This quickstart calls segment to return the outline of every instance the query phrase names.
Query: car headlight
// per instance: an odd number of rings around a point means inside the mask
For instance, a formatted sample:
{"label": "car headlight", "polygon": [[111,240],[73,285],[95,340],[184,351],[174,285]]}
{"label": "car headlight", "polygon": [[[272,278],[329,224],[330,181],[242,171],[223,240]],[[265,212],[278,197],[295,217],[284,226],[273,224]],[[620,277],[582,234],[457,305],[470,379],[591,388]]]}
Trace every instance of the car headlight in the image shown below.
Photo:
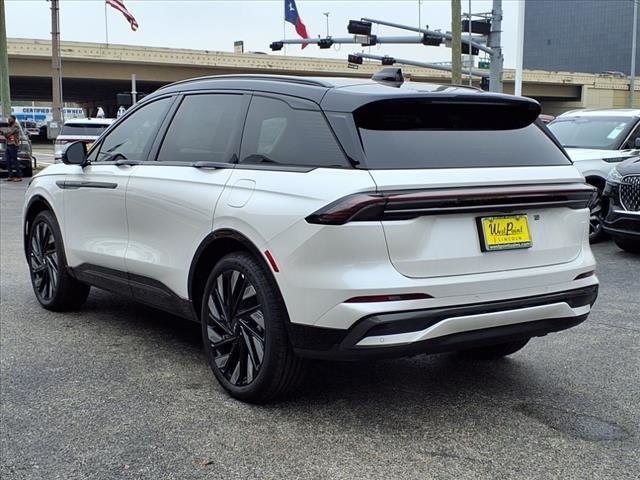
{"label": "car headlight", "polygon": [[610,170],[609,176],[608,174],[607,181],[610,183],[619,184],[623,182],[623,177],[620,173],[616,167],[615,167]]}

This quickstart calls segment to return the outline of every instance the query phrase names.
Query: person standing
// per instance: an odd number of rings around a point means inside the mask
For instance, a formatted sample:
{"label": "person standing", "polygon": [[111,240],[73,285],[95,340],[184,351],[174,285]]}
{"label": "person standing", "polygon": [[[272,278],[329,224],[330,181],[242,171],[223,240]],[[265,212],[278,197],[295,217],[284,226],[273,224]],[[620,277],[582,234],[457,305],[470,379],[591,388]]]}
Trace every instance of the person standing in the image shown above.
{"label": "person standing", "polygon": [[6,160],[8,172],[8,177],[7,181],[13,181],[18,182],[22,181],[22,175],[21,166],[18,160],[18,148],[19,150],[21,132],[14,114],[8,117],[8,128],[3,129],[3,133],[6,139],[7,144],[6,149]]}

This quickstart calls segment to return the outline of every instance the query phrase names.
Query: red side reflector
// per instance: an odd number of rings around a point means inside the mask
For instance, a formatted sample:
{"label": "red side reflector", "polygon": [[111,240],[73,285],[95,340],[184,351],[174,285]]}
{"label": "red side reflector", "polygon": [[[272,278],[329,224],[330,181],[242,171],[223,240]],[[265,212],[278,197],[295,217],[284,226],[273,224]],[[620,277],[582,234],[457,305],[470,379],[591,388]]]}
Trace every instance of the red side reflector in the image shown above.
{"label": "red side reflector", "polygon": [[580,274],[574,278],[574,282],[576,280],[587,278],[594,275],[595,273],[595,271],[589,271],[581,274]]}
{"label": "red side reflector", "polygon": [[265,250],[265,252],[264,253],[270,264],[275,273],[279,272],[279,269],[272,255],[269,250]]}
{"label": "red side reflector", "polygon": [[368,296],[354,297],[348,300],[344,303],[358,303],[381,302],[395,301],[418,300],[423,299],[434,298],[429,295],[421,293],[415,293],[413,294],[385,295],[378,295]]}

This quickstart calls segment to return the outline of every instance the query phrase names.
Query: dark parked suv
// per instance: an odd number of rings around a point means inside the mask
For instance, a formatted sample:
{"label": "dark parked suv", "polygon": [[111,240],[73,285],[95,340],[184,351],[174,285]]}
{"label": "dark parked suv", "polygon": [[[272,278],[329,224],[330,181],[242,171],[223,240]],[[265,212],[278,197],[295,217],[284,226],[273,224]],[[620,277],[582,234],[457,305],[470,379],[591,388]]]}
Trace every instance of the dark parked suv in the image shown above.
{"label": "dark parked suv", "polygon": [[[18,159],[22,167],[23,176],[28,177],[33,176],[33,168],[32,145],[28,135],[20,123],[19,121],[18,123],[21,133],[20,144],[18,152]],[[6,155],[6,139],[0,132],[0,170],[7,170]],[[0,119],[0,130],[9,127],[7,120],[6,119]]]}
{"label": "dark parked suv", "polygon": [[604,230],[611,235],[618,246],[624,250],[632,252],[640,253],[640,157],[635,157],[621,163],[611,170],[603,193],[608,199],[609,208],[604,221]]}

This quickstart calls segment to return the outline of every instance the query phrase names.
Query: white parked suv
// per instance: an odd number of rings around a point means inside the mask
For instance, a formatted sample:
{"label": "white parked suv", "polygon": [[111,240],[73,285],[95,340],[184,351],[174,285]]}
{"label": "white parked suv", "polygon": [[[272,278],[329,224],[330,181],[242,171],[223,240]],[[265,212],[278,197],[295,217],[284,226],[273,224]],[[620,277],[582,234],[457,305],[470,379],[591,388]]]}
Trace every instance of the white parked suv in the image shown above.
{"label": "white parked suv", "polygon": [[583,174],[587,182],[598,189],[598,200],[591,206],[590,237],[592,242],[603,237],[603,220],[608,208],[606,197],[601,197],[608,176],[613,167],[626,159],[640,155],[640,109],[589,109],[587,110],[576,110],[564,113],[547,125],[563,146],[579,171]]}
{"label": "white parked suv", "polygon": [[85,144],[88,150],[92,145],[107,128],[113,123],[114,119],[104,118],[77,118],[65,121],[60,133],[56,138],[54,146],[54,162],[61,162],[63,152],[67,145],[74,142],[81,141]]}
{"label": "white parked suv", "polygon": [[488,93],[469,88],[405,82],[398,71],[385,81],[267,76],[220,76],[175,83],[145,98],[102,135],[87,154],[83,143],[70,144],[61,163],[49,167],[35,177],[27,192],[24,213],[24,244],[36,297],[46,309],[61,310],[80,307],[94,285],[201,323],[207,360],[220,383],[234,398],[263,403],[290,390],[302,376],[307,358],[357,359],[459,350],[476,357],[493,358],[515,353],[532,338],[571,327],[585,320],[597,296],[598,282],[588,239],[589,203],[595,193],[551,137],[536,122],[541,107],[530,99]]}

